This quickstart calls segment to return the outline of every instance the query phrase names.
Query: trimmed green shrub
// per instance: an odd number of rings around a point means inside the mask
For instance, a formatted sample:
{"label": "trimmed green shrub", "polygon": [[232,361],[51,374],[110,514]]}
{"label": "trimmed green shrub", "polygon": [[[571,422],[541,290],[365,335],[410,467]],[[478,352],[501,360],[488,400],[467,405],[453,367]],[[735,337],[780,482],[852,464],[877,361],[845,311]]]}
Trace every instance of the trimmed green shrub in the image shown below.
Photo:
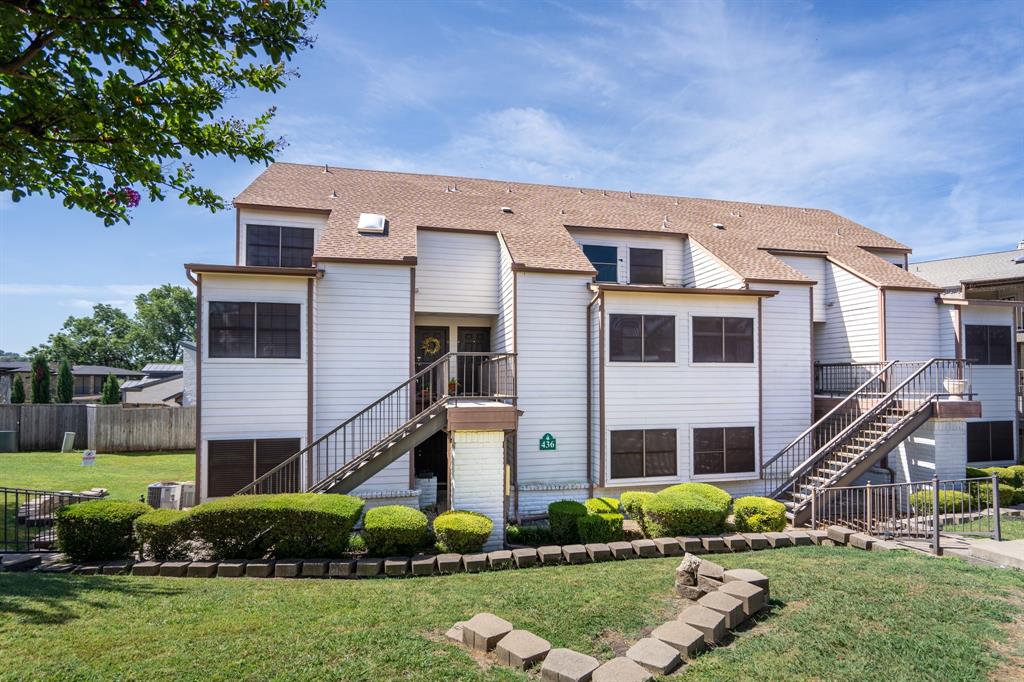
{"label": "trimmed green shrub", "polygon": [[982,478],[988,477],[992,476],[983,469],[967,466],[966,469],[966,478]]}
{"label": "trimmed green shrub", "polygon": [[537,547],[554,544],[554,540],[550,528],[547,524],[530,524],[522,525],[508,524],[506,527],[506,543],[533,547]]}
{"label": "trimmed green shrub", "polygon": [[11,404],[23,404],[25,401],[25,391],[23,379],[20,375],[16,375],[11,389],[10,400]]}
{"label": "trimmed green shrub", "polygon": [[433,526],[437,541],[438,548],[445,552],[463,553],[480,552],[493,529],[493,523],[490,518],[478,513],[466,511],[449,511],[441,514],[435,518]]}
{"label": "trimmed green shrub", "polygon": [[152,508],[140,502],[97,500],[69,505],[58,510],[55,514],[55,522],[58,549],[71,561],[77,563],[92,561],[117,560],[131,558],[137,544],[133,535],[133,522]]}
{"label": "trimmed green shrub", "polygon": [[1007,485],[1015,488],[1021,486],[1021,479],[1020,472],[1011,468],[1005,467],[990,467],[983,470],[987,476],[996,475],[1001,485]]}
{"label": "trimmed green shrub", "polygon": [[363,522],[363,535],[369,554],[373,556],[407,555],[415,553],[426,545],[429,537],[427,517],[419,510],[399,505],[387,505],[370,509],[366,512]]}
{"label": "trimmed green shrub", "polygon": [[45,404],[50,403],[51,399],[50,380],[50,370],[45,356],[40,353],[33,357],[31,363],[31,399],[33,404]]}
{"label": "trimmed green shrub", "polygon": [[104,405],[115,405],[120,404],[120,383],[112,373],[108,374],[102,385],[101,390],[100,403]]}
{"label": "trimmed green shrub", "polygon": [[361,499],[345,495],[306,493],[290,493],[274,495],[241,495],[212,501],[198,506],[191,511],[192,523],[196,536],[209,544],[214,559],[260,559],[272,554],[278,557],[338,557],[346,550],[348,538],[365,505]]}
{"label": "trimmed green shrub", "polygon": [[[971,484],[970,495],[974,500],[977,507],[987,507],[993,504],[992,485],[989,483],[976,482]],[[1005,484],[1000,483],[998,487],[1000,499],[1000,506],[1004,507],[1008,505],[1015,504],[1017,489]]]}
{"label": "trimmed green shrub", "polygon": [[628,491],[621,494],[620,498],[622,506],[625,511],[632,520],[636,521],[644,535],[650,537],[645,524],[643,512],[643,506],[644,502],[654,496],[654,493],[645,491]]}
{"label": "trimmed green shrub", "polygon": [[1015,473],[1017,477],[1020,482],[1015,487],[1019,488],[1024,486],[1024,465],[1018,465],[1013,465],[1006,468]]}
{"label": "trimmed green shrub", "polygon": [[734,520],[736,529],[741,532],[753,532],[757,533],[770,532],[780,532],[784,530],[787,524],[786,509],[782,503],[772,499],[761,497],[751,496],[738,499],[733,505]]}
{"label": "trimmed green shrub", "polygon": [[61,360],[57,378],[57,402],[63,404],[68,404],[73,402],[74,390],[74,382],[70,366],[66,358]]}
{"label": "trimmed green shrub", "polygon": [[695,491],[666,489],[646,500],[643,507],[646,530],[650,537],[669,537],[717,533],[723,531],[729,508]]}
{"label": "trimmed green shrub", "polygon": [[357,533],[351,533],[349,536],[347,546],[347,552],[353,553],[358,552],[366,552],[366,544],[361,534]]}
{"label": "trimmed green shrub", "polygon": [[170,509],[152,509],[134,520],[134,532],[141,555],[145,558],[159,561],[176,560],[187,558],[189,548],[188,544],[192,537],[190,512]]}
{"label": "trimmed green shrub", "polygon": [[679,492],[690,493],[705,498],[719,507],[727,511],[732,501],[731,495],[717,486],[705,483],[698,483],[693,482],[674,485],[664,489],[662,492],[674,493]]}
{"label": "trimmed green shrub", "polygon": [[620,501],[616,498],[610,497],[596,497],[585,500],[584,504],[590,514],[608,513],[619,513],[621,509]]}
{"label": "trimmed green shrub", "polygon": [[[938,494],[939,502],[939,513],[967,512],[971,507],[971,496],[964,492],[949,490],[940,490]],[[917,513],[926,514],[933,512],[933,490],[921,490],[910,495],[908,502]],[[1000,494],[1002,494],[1002,486],[1000,486]]]}
{"label": "trimmed green shrub", "polygon": [[577,530],[580,543],[605,543],[624,539],[623,522],[624,516],[619,513],[593,513],[577,518]]}
{"label": "trimmed green shrub", "polygon": [[580,502],[569,500],[561,500],[549,504],[548,511],[550,529],[555,542],[562,545],[579,543],[579,534],[577,524],[577,518],[588,515],[587,507]]}

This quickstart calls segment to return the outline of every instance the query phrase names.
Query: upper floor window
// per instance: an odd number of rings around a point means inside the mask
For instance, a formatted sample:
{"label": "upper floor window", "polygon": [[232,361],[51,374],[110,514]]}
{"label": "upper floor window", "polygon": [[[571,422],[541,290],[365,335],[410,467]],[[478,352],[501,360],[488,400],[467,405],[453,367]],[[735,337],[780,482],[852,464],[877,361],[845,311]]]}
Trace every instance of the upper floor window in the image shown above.
{"label": "upper floor window", "polygon": [[597,271],[596,282],[614,283],[618,281],[618,248],[613,246],[583,245],[582,248],[584,253]]}
{"label": "upper floor window", "polygon": [[638,248],[629,248],[629,265],[630,275],[629,280],[631,284],[663,284],[663,253],[661,249]]}
{"label": "upper floor window", "polygon": [[739,473],[750,473],[755,471],[755,431],[753,427],[730,427],[726,428],[697,428],[693,430],[694,475],[705,475]]}
{"label": "upper floor window", "polygon": [[1014,460],[1013,421],[986,421],[984,422],[967,422],[967,463],[1009,460]]}
{"label": "upper floor window", "polygon": [[610,447],[610,475],[612,479],[666,476],[675,476],[677,471],[676,442],[676,429],[650,429],[648,430],[623,430],[611,432]]}
{"label": "upper floor window", "polygon": [[224,302],[212,301],[209,305],[209,358],[301,358],[300,304],[286,303]]}
{"label": "upper floor window", "polygon": [[246,225],[246,266],[296,267],[311,267],[314,247],[314,230],[310,228],[258,225]]}
{"label": "upper floor window", "polygon": [[675,362],[674,316],[658,315],[634,315],[612,314],[610,318],[609,343],[609,359],[614,362]]}
{"label": "upper floor window", "polygon": [[965,325],[965,359],[980,365],[1012,365],[1012,328],[1008,326],[990,325]]}
{"label": "upper floor window", "polygon": [[724,317],[693,317],[693,361],[697,363],[752,363],[754,359],[754,320],[750,318]]}

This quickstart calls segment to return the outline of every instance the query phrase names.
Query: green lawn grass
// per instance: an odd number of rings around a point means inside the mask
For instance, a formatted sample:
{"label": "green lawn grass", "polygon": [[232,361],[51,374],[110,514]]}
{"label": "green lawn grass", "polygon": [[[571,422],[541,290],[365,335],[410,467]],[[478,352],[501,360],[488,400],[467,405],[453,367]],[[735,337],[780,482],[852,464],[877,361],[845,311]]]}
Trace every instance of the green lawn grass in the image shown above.
{"label": "green lawn grass", "polygon": [[[163,679],[524,680],[528,677],[499,667],[487,667],[442,637],[447,628],[479,611],[490,611],[553,642],[607,659],[659,623],[674,616],[681,605],[671,597],[677,558],[402,580],[343,581],[335,580],[176,579],[0,573],[0,679]],[[1022,652],[1020,623],[1024,612],[1024,574],[980,567],[955,559],[935,559],[901,552],[866,553],[844,548],[809,547],[715,557],[727,567],[755,567],[772,579],[772,608],[726,646],[702,656],[674,680],[956,680],[1017,679],[1024,671],[1014,666]]]}
{"label": "green lawn grass", "polygon": [[195,473],[195,457],[193,452],[171,452],[98,454],[94,465],[89,467],[81,466],[81,452],[68,453],[50,452],[21,452],[17,453],[0,453],[0,486],[50,490],[71,490],[76,492],[94,487],[108,487],[111,499],[135,500],[146,493],[147,484],[163,480],[193,480]]}
{"label": "green lawn grass", "polygon": [[[1001,539],[1004,541],[1024,539],[1024,518],[1013,516],[1001,515]],[[990,530],[991,520],[991,516],[977,521],[958,524],[948,524],[943,527],[944,531],[955,533],[963,531],[985,531]]]}

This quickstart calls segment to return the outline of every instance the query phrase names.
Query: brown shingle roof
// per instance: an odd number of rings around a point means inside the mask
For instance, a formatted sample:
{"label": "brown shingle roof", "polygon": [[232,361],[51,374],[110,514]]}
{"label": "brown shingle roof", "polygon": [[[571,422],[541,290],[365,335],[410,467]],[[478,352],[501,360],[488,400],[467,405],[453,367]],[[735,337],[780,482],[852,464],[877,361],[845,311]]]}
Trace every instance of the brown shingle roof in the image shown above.
{"label": "brown shingle roof", "polygon": [[[807,281],[801,274],[763,249],[827,252],[836,261],[882,286],[934,289],[934,285],[888,263],[862,248],[909,250],[906,246],[852,221],[825,210],[452,177],[274,163],[235,199],[236,205],[303,209],[329,212],[327,227],[315,250],[314,260],[364,260],[400,262],[416,259],[416,228],[427,227],[501,233],[517,268],[591,272],[592,267],[566,228],[579,227],[637,230],[663,234],[690,235],[745,279]],[[355,229],[359,213],[381,213],[389,219],[386,235],[359,235]],[[511,207],[512,213],[502,212],[501,207]]]}

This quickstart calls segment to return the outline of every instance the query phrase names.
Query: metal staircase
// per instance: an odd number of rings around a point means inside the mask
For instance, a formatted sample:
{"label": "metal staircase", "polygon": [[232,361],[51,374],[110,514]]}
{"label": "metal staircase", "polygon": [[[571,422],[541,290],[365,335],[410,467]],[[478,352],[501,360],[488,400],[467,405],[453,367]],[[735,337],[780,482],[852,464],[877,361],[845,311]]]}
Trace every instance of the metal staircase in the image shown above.
{"label": "metal staircase", "polygon": [[447,407],[463,403],[516,403],[516,377],[515,354],[454,352],[446,354],[246,486],[234,494],[270,494],[290,492],[348,493],[447,425]]}
{"label": "metal staircase", "polygon": [[961,360],[933,359],[922,362],[888,362],[786,447],[761,466],[766,495],[784,502],[794,525],[804,524],[810,516],[814,491],[851,484],[932,417],[936,400],[950,396],[949,381],[956,380],[970,382],[970,365]]}

